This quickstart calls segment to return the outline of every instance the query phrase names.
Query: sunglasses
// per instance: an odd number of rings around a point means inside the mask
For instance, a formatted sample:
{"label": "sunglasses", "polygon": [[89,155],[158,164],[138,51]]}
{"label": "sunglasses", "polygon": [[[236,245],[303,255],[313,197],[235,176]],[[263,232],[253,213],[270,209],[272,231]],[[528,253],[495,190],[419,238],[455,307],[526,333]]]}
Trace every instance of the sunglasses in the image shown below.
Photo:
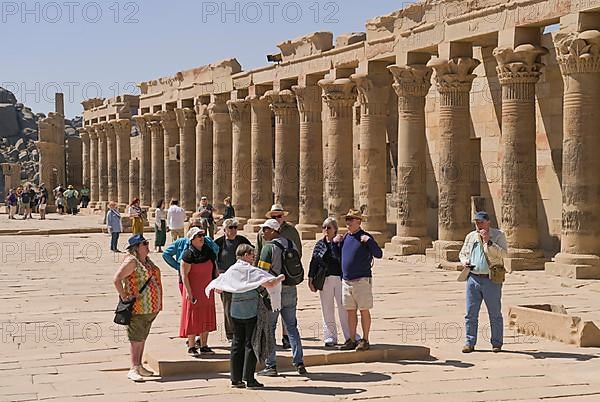
{"label": "sunglasses", "polygon": [[283,218],[283,215],[272,215],[272,218],[275,219]]}
{"label": "sunglasses", "polygon": [[147,246],[149,245],[149,241],[144,241],[140,244]]}
{"label": "sunglasses", "polygon": [[228,229],[238,229],[238,226],[228,226]]}

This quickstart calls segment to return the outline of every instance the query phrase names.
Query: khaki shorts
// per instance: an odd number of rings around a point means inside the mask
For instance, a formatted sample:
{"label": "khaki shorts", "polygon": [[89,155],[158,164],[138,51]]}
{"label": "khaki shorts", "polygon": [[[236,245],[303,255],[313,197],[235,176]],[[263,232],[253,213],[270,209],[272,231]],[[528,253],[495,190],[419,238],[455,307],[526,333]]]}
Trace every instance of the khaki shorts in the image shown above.
{"label": "khaki shorts", "polygon": [[348,280],[343,280],[342,287],[342,301],[343,307],[347,310],[368,310],[373,308],[372,278],[359,278],[359,279],[347,281]]}
{"label": "khaki shorts", "polygon": [[156,317],[158,313],[154,313],[150,314],[136,314],[132,315],[130,323],[127,327],[127,332],[129,341],[136,342],[142,342],[146,340],[149,334],[152,323]]}

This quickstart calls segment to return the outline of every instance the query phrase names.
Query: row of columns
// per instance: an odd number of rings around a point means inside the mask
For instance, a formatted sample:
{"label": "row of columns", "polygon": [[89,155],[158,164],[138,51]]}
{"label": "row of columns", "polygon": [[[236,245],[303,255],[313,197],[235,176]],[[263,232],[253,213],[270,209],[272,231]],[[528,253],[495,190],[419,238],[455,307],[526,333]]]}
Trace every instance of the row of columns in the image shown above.
{"label": "row of columns", "polygon": [[127,205],[129,201],[129,161],[131,157],[130,139],[131,123],[129,119],[117,119],[81,128],[80,133],[82,141],[83,182],[90,185],[91,205],[101,202],[115,201],[122,205]]}
{"label": "row of columns", "polygon": [[[303,76],[301,85],[281,90],[265,90],[253,85],[245,99],[230,100],[230,93],[213,95],[209,105],[198,101],[194,109],[182,108],[134,117],[142,137],[139,167],[139,193],[145,206],[160,199],[180,198],[185,209],[194,210],[205,195],[219,207],[224,197],[231,194],[239,217],[248,218],[249,229],[262,222],[272,202],[275,188],[275,200],[291,211],[290,221],[297,223],[302,234],[319,232],[324,203],[330,216],[340,218],[351,208],[360,206],[368,217],[363,227],[380,238],[387,238],[386,199],[386,124],[391,89],[398,95],[397,233],[389,247],[401,254],[421,253],[432,243],[427,234],[425,99],[433,82],[439,97],[438,239],[433,244],[438,257],[453,261],[464,238],[471,229],[470,173],[465,170],[470,161],[470,92],[479,60],[473,59],[471,43],[440,44],[438,58],[429,61],[429,55],[405,54],[402,63],[369,62],[366,71],[343,78],[319,79]],[[540,57],[548,52],[540,46],[538,28],[519,28],[499,34],[499,45],[494,51],[502,94],[502,210],[500,225],[508,237],[510,265],[539,259],[543,256],[538,248],[535,140],[536,133],[535,88],[543,69]],[[600,193],[597,173],[600,163],[594,153],[600,140],[595,132],[599,117],[589,109],[600,102],[599,56],[584,46],[595,43],[597,30],[560,36],[557,43],[559,65],[564,78],[563,211],[562,251],[557,261],[594,261],[600,256],[599,229],[600,204],[593,198]],[[128,128],[121,120],[93,125],[84,141],[84,158],[88,155],[89,165],[84,162],[84,178],[89,174],[93,197],[101,201],[113,196],[122,200],[121,189],[128,184],[118,172],[134,169],[137,164],[123,165],[126,149],[119,150],[122,134]],[[352,130],[353,107],[357,101],[360,108],[360,145],[359,200],[354,200]],[[323,197],[323,127],[328,143],[326,201]],[[322,124],[322,103],[327,104],[327,125]],[[174,148],[179,143],[180,161],[175,161]],[[275,118],[275,145],[272,134],[272,114]],[[273,183],[271,149],[275,148]]]}

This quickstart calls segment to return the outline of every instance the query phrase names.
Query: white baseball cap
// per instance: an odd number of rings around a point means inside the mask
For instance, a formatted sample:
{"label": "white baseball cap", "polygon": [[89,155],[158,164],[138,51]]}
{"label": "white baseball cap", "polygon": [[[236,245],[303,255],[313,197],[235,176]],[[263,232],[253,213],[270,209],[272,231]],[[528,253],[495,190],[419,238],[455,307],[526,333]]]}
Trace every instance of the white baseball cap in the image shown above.
{"label": "white baseball cap", "polygon": [[269,228],[275,231],[279,232],[280,228],[280,224],[274,219],[269,219],[262,224],[260,226],[261,229],[265,228]]}

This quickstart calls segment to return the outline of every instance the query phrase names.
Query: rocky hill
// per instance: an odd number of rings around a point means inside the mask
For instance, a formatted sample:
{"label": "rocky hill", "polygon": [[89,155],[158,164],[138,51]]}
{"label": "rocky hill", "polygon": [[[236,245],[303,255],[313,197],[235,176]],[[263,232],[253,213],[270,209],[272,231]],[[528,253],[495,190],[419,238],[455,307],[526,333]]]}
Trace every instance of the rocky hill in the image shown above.
{"label": "rocky hill", "polygon": [[[35,143],[38,139],[38,121],[46,116],[42,113],[35,113],[28,107],[19,102],[12,92],[0,87],[0,163],[17,163],[21,165],[22,171],[21,176],[22,180],[37,182],[38,178],[38,168],[39,154]],[[82,117],[77,117],[72,120],[65,119],[65,137],[79,135],[76,129],[82,125]]]}

